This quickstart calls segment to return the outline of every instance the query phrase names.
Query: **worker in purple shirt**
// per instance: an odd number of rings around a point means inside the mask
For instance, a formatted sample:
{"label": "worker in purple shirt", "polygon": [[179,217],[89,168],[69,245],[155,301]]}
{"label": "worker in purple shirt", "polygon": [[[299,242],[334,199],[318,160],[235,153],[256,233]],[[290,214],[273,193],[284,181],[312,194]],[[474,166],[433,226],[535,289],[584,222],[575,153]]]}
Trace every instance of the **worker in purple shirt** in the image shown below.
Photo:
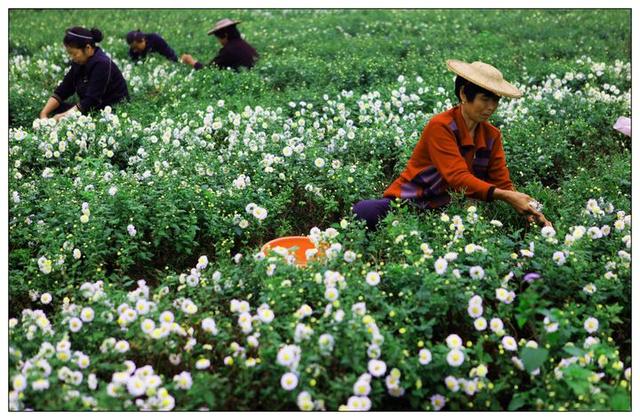
{"label": "worker in purple shirt", "polygon": [[[94,28],[90,30],[82,27],[74,27],[66,30],[63,43],[72,62],[71,67],[60,84],[49,99],[39,114],[40,118],[48,118],[50,114],[57,120],[65,117],[76,110],[83,113],[111,106],[129,97],[127,84],[116,64],[95,44],[102,40],[103,36],[100,30]],[[70,104],[63,101],[75,94],[79,97],[79,101],[75,104]]]}
{"label": "worker in purple shirt", "polygon": [[[215,26],[208,33],[208,35],[215,35],[222,47],[217,54],[207,65],[216,65],[219,69],[231,68],[238,72],[240,67],[244,67],[249,68],[253,67],[259,56],[255,49],[248,43],[243,40],[236,26],[241,21],[236,21],[225,18],[217,22]],[[198,70],[205,66],[188,54],[184,54],[180,57],[182,62],[189,65]]]}
{"label": "worker in purple shirt", "polygon": [[137,61],[145,58],[148,53],[156,52],[170,60],[175,62],[179,61],[174,51],[160,35],[156,33],[142,33],[139,29],[127,33],[126,40],[130,48],[129,51],[129,56],[132,60]]}

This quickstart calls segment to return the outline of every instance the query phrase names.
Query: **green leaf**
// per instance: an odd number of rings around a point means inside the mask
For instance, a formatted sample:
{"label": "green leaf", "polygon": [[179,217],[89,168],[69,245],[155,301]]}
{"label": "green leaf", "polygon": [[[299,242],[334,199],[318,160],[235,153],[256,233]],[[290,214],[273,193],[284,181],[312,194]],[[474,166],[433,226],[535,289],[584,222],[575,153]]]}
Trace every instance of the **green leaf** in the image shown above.
{"label": "green leaf", "polygon": [[572,389],[576,395],[582,395],[586,394],[589,390],[589,384],[588,379],[591,375],[593,373],[589,370],[576,365],[572,365],[564,369],[564,374],[563,378],[565,381]]}
{"label": "green leaf", "polygon": [[508,411],[515,411],[522,407],[525,404],[526,400],[525,395],[521,394],[516,394],[512,399],[510,402],[508,407]]}
{"label": "green leaf", "polygon": [[523,347],[520,352],[520,356],[526,369],[530,373],[539,368],[544,362],[547,358],[549,353],[548,350],[539,348]]}
{"label": "green leaf", "polygon": [[583,356],[586,352],[584,350],[574,346],[566,346],[562,349],[573,356],[579,357]]}
{"label": "green leaf", "polygon": [[610,401],[611,405],[611,409],[617,411],[630,411],[630,400],[628,392],[621,391],[623,392],[618,392],[612,396]]}

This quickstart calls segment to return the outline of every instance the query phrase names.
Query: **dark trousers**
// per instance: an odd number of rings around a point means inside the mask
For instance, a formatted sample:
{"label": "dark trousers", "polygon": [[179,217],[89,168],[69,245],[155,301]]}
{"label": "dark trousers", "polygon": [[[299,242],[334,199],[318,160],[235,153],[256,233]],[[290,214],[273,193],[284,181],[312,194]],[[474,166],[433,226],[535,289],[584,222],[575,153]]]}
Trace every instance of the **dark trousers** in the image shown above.
{"label": "dark trousers", "polygon": [[366,222],[368,230],[376,230],[376,226],[379,221],[386,216],[390,209],[390,205],[391,199],[387,198],[382,199],[366,200],[360,201],[353,206],[352,209],[357,219],[363,220]]}

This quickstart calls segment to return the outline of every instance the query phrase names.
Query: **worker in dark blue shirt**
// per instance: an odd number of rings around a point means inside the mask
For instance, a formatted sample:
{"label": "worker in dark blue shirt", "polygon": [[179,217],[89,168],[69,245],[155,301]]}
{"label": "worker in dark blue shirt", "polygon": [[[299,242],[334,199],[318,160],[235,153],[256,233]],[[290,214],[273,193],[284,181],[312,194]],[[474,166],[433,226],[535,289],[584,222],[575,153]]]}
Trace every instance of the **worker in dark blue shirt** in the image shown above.
{"label": "worker in dark blue shirt", "polygon": [[129,32],[126,37],[126,41],[130,47],[129,52],[129,57],[135,61],[145,58],[148,53],[156,52],[167,58],[169,60],[177,62],[178,58],[173,50],[163,38],[158,33],[144,33],[139,30]]}
{"label": "worker in dark blue shirt", "polygon": [[[80,27],[74,27],[66,31],[63,41],[66,50],[72,61],[71,67],[58,87],[40,112],[40,118],[48,118],[51,113],[54,119],[58,120],[77,110],[84,113],[111,106],[129,97],[128,90],[126,82],[117,66],[96,44],[104,38],[101,31],[95,28],[90,30]],[[75,104],[69,104],[64,102],[67,98],[71,97],[75,92],[80,100]]]}
{"label": "worker in dark blue shirt", "polygon": [[[231,68],[238,71],[240,67],[244,67],[249,68],[253,67],[259,56],[255,49],[248,43],[243,40],[236,26],[241,21],[234,21],[226,18],[217,22],[215,26],[208,33],[208,35],[215,35],[219,42],[223,47],[218,53],[207,65],[213,64],[222,69],[227,68]],[[184,54],[180,57],[182,62],[191,66],[198,71],[205,66],[188,54]]]}

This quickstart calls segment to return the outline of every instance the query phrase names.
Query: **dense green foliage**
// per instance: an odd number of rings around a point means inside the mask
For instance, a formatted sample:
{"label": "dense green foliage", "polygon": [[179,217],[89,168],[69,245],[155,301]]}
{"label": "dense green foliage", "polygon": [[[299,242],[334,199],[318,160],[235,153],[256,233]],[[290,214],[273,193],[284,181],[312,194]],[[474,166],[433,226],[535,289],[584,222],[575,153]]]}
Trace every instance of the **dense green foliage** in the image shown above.
{"label": "dense green foliage", "polygon": [[[630,11],[620,10],[397,11],[177,10],[11,10],[9,34],[10,129],[9,140],[10,405],[12,409],[59,410],[210,409],[215,410],[352,409],[549,410],[629,410],[631,347],[630,247],[631,199],[630,139],[611,128],[618,116],[630,114]],[[503,100],[491,122],[502,129],[508,164],[516,187],[540,201],[555,230],[528,226],[506,203],[473,203],[458,197],[445,209],[424,214],[399,203],[373,234],[352,218],[350,208],[357,200],[376,197],[401,172],[427,119],[455,104],[453,77],[444,64],[446,58],[491,62],[526,93],[520,100]],[[97,25],[106,36],[101,46],[112,56],[128,81],[132,101],[99,113],[62,120],[35,120],[40,110],[69,65],[61,41],[64,27]],[[188,52],[204,62],[219,48],[205,32],[223,15],[242,20],[241,32],[262,56],[254,70],[237,73],[207,69],[197,72],[154,55],[136,66],[127,60],[126,32],[137,28],[162,34],[178,54]],[[278,255],[260,253],[260,245],[277,236],[310,234],[327,256],[299,269]]]}

